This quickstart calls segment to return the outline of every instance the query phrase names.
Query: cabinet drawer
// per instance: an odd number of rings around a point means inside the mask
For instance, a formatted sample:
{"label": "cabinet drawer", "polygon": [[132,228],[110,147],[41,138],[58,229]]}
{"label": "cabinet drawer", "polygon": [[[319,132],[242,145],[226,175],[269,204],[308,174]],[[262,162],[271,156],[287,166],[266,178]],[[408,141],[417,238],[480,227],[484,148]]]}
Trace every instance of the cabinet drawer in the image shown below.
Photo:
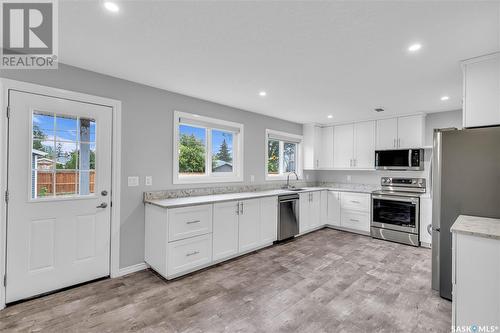
{"label": "cabinet drawer", "polygon": [[212,234],[208,234],[191,238],[169,243],[168,248],[168,274],[169,276],[189,271],[208,264],[212,261]]}
{"label": "cabinet drawer", "polygon": [[212,232],[212,205],[201,205],[199,206],[194,206],[170,209],[168,212],[168,219],[169,223],[168,232],[169,236],[168,238],[169,242],[184,239],[190,237],[206,234]]}
{"label": "cabinet drawer", "polygon": [[343,209],[360,211],[365,212],[370,212],[370,194],[350,193],[343,192],[341,195],[341,208]]}
{"label": "cabinet drawer", "polygon": [[366,232],[370,232],[370,217],[369,213],[356,211],[343,210],[341,218],[341,226],[345,228]]}

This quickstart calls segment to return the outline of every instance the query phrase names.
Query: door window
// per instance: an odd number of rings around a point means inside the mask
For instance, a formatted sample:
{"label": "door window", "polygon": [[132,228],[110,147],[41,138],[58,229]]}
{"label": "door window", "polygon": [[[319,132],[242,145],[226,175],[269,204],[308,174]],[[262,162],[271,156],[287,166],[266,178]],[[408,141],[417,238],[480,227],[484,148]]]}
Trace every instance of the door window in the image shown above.
{"label": "door window", "polygon": [[32,115],[31,184],[31,199],[92,195],[95,191],[96,169],[96,123],[94,119],[44,112],[35,111]]}

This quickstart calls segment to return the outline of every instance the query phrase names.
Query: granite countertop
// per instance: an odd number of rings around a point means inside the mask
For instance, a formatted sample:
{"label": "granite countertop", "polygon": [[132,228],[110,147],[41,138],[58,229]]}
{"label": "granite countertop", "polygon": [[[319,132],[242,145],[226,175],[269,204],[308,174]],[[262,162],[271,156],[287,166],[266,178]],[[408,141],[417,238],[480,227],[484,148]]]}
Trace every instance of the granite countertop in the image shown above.
{"label": "granite countertop", "polygon": [[460,233],[475,236],[487,238],[491,238],[500,240],[500,219],[487,218],[475,216],[460,215],[452,226],[450,231],[453,232]]}
{"label": "granite countertop", "polygon": [[330,190],[346,192],[366,193],[370,193],[374,190],[370,187],[359,186],[357,185],[351,187],[347,186],[333,187],[305,187],[300,191],[292,191],[283,189],[249,192],[241,192],[221,194],[194,196],[164,199],[147,199],[143,202],[166,208],[171,208],[195,205],[207,204],[212,203],[247,199],[290,194],[324,190]]}

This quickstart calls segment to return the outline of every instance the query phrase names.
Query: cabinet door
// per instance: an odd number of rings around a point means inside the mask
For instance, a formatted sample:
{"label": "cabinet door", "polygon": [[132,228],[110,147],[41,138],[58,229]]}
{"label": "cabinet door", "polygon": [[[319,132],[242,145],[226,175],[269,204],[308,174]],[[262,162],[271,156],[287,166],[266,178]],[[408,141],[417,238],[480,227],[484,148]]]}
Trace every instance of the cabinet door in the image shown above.
{"label": "cabinet door", "polygon": [[320,216],[321,214],[320,223],[322,225],[324,225],[328,223],[327,218],[328,210],[327,212],[328,204],[328,191],[325,190],[320,192],[321,201],[320,204]]}
{"label": "cabinet door", "polygon": [[326,222],[330,225],[336,226],[340,226],[340,193],[335,191],[328,191],[327,213],[327,218],[328,222]]}
{"label": "cabinet door", "polygon": [[375,121],[369,121],[365,122],[356,123],[354,129],[354,138],[355,142],[354,147],[354,167],[362,169],[373,169],[375,165],[374,159],[375,155]]}
{"label": "cabinet door", "polygon": [[432,242],[432,236],[430,232],[429,234],[429,229],[432,225],[432,198],[421,198],[420,201],[420,241],[430,245]]}
{"label": "cabinet door", "polygon": [[303,152],[304,160],[303,158],[304,165],[304,169],[316,169],[316,162],[317,158],[316,154],[317,148],[318,133],[319,127],[311,124],[304,124],[303,127]]}
{"label": "cabinet door", "polygon": [[345,125],[339,125],[334,127],[334,168],[352,168],[353,150],[353,145],[354,137],[353,124],[349,124]]}
{"label": "cabinet door", "polygon": [[320,190],[315,192],[311,192],[311,198],[309,214],[309,225],[311,229],[319,227],[321,224],[321,194]]}
{"label": "cabinet door", "polygon": [[419,148],[423,147],[424,131],[424,124],[425,118],[421,115],[415,115],[417,116],[398,117],[398,138],[399,148]]}
{"label": "cabinet door", "polygon": [[267,198],[262,198],[260,204],[260,244],[263,245],[268,244],[274,242],[277,238],[278,214],[278,197],[269,197]]}
{"label": "cabinet door", "polygon": [[239,201],[231,201],[233,202],[215,203],[213,206],[213,260],[218,260],[230,257],[238,253],[238,219]]}
{"label": "cabinet door", "polygon": [[308,192],[306,193],[300,193],[299,196],[299,233],[303,233],[308,231],[309,230],[310,230],[309,222],[310,200],[310,193]]}
{"label": "cabinet door", "polygon": [[398,132],[397,134],[398,129],[397,118],[392,118],[388,119],[376,120],[376,149],[380,150],[391,149],[397,149],[397,140]]}
{"label": "cabinet door", "polygon": [[500,124],[500,52],[497,55],[489,56],[477,61],[465,64],[463,68],[464,80],[464,127],[473,127],[495,125]]}
{"label": "cabinet door", "polygon": [[318,143],[316,148],[319,156],[319,168],[334,168],[333,161],[333,156],[334,152],[333,148],[334,142],[334,130],[332,126],[326,127],[321,128],[321,139]]}
{"label": "cabinet door", "polygon": [[239,253],[244,252],[258,247],[260,238],[260,199],[253,199],[249,200],[240,201],[239,230]]}

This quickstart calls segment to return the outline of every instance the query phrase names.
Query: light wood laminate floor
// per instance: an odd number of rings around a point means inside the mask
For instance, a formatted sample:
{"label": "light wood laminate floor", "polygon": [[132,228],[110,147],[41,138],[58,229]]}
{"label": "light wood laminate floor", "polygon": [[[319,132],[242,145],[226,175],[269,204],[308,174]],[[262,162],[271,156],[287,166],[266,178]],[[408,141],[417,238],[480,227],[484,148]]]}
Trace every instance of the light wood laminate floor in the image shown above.
{"label": "light wood laminate floor", "polygon": [[274,246],[177,280],[168,282],[149,270],[114,279],[107,279],[8,307],[0,313],[0,331],[101,332],[124,332],[128,331],[163,332],[449,332],[451,323],[451,303],[440,298],[431,288],[431,250],[406,246],[330,229],[323,229],[282,245]]}

